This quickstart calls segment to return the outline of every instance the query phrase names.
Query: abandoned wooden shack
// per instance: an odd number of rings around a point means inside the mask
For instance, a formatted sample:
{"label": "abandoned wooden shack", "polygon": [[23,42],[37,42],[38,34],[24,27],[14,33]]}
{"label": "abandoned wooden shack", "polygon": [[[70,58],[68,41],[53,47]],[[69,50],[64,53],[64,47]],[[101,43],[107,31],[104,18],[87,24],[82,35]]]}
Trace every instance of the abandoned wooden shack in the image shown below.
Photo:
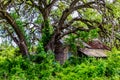
{"label": "abandoned wooden shack", "polygon": [[[94,40],[87,43],[83,42],[82,43],[85,48],[78,48],[77,52],[78,56],[81,56],[79,57],[84,56],[92,57],[101,58],[106,58],[107,57],[106,52],[110,50],[111,49],[98,40]],[[60,62],[60,64],[63,64],[71,55],[70,50],[69,52],[69,47],[71,47],[67,45],[67,46],[63,44],[65,43],[61,42],[60,43],[62,44],[56,46],[62,46],[61,49],[57,49],[61,51],[58,51],[59,53],[56,52],[56,57],[55,55],[56,60]]]}

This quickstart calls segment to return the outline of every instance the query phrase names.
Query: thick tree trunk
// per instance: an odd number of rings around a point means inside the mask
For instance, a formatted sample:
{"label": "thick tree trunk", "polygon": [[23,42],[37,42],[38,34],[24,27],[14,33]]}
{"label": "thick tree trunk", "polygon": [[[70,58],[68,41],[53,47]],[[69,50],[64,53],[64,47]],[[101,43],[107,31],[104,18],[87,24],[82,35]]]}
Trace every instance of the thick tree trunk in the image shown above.
{"label": "thick tree trunk", "polygon": [[27,56],[29,58],[28,52],[28,48],[24,34],[24,32],[23,34],[20,28],[15,21],[8,12],[0,12],[3,14],[1,14],[3,19],[5,19],[11,26],[14,30],[17,36],[17,38],[13,36],[9,30],[10,29],[7,30],[11,37],[18,46],[23,56]]}
{"label": "thick tree trunk", "polygon": [[[67,53],[65,53],[65,48],[62,43],[58,40],[58,38],[60,35],[60,34],[59,30],[56,31],[52,34],[54,34],[45,46],[44,45],[45,51],[46,51],[50,50],[54,52],[55,56],[55,60],[60,62],[60,64],[63,64],[67,58]],[[43,15],[42,13],[44,20],[44,22],[49,21],[48,20],[48,18],[50,11],[49,9],[45,9]],[[43,24],[42,29],[44,29],[46,27],[49,29],[49,28],[50,27],[45,25],[45,22],[44,25]],[[47,34],[47,36],[48,36],[48,35]]]}
{"label": "thick tree trunk", "polygon": [[20,42],[20,44],[18,45],[23,56],[24,55],[28,55],[28,50],[26,44],[24,42]]}
{"label": "thick tree trunk", "polygon": [[67,52],[64,50],[66,50],[66,46],[65,48],[62,43],[59,41],[54,45],[56,45],[55,48],[55,52],[54,50],[55,56],[56,61],[59,61],[61,65],[62,64],[63,64],[67,58]]}
{"label": "thick tree trunk", "polygon": [[52,42],[52,40],[47,44],[45,49],[48,50],[52,50],[54,52],[55,56],[55,60],[59,62],[61,63],[59,64],[63,64],[67,58],[67,55],[68,51],[67,47],[64,47],[62,43],[59,41],[54,41],[54,38]]}
{"label": "thick tree trunk", "polygon": [[28,48],[25,42],[23,41],[19,41],[15,39],[17,38],[13,38],[13,39],[18,46],[22,55],[22,56],[26,56],[30,59],[29,55]]}

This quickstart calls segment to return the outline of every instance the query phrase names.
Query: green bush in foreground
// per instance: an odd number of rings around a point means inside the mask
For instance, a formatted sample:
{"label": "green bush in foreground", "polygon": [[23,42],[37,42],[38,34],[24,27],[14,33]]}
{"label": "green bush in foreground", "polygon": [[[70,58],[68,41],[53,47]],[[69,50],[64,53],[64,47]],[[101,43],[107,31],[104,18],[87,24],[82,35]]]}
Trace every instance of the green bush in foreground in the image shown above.
{"label": "green bush in foreground", "polygon": [[63,65],[58,64],[60,63],[55,62],[54,57],[54,56],[51,52],[45,53],[44,51],[40,53],[35,55],[31,55],[31,60],[26,59],[28,58],[24,58],[21,56],[16,56],[16,51],[14,48],[10,47],[9,47],[2,51],[0,51],[0,79],[3,80],[120,80],[120,51],[114,49],[110,52],[108,52],[108,57],[109,58],[105,59],[85,58],[78,58],[72,57]]}

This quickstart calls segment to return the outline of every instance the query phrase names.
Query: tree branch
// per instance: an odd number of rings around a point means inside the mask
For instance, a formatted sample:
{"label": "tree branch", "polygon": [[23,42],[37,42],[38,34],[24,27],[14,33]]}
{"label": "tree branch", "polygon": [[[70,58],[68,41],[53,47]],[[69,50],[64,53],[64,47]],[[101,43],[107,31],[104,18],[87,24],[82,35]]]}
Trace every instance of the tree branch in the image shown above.
{"label": "tree branch", "polygon": [[19,42],[17,38],[13,36],[11,32],[9,30],[7,26],[6,25],[4,26],[10,36],[14,41],[17,45],[18,43]]}
{"label": "tree branch", "polygon": [[39,7],[36,3],[35,4],[33,0],[30,0],[32,4],[26,2],[26,4],[27,4],[40,10],[41,14],[43,12],[43,8],[41,4],[40,5]]}
{"label": "tree branch", "polygon": [[80,0],[76,0],[71,3],[71,8],[70,6],[67,10],[66,8],[65,11],[64,10],[62,14],[64,15],[62,15],[58,24],[60,30],[64,25],[64,22],[69,15],[71,13],[76,10],[83,8],[92,8],[90,6],[91,4],[95,4],[95,1],[89,2],[75,7],[74,8],[75,4]]}
{"label": "tree branch", "polygon": [[[12,27],[15,31],[18,36],[18,37],[21,41],[26,41],[23,34],[19,28],[15,21],[10,15],[10,14],[4,11],[0,11],[0,17],[6,20]],[[26,43],[27,42],[25,42],[25,43]]]}
{"label": "tree branch", "polygon": [[65,36],[69,34],[74,33],[77,31],[89,31],[96,28],[97,27],[91,27],[88,29],[77,27],[79,28],[75,28],[64,33],[58,37],[58,40]]}
{"label": "tree branch", "polygon": [[49,4],[48,3],[47,8],[49,9],[53,8],[51,7],[59,0],[54,0]]}
{"label": "tree branch", "polygon": [[74,0],[70,5],[70,7],[65,9],[63,12],[58,24],[58,26],[62,27],[64,23],[64,22],[68,16],[73,10],[74,7],[77,2],[79,2],[79,0]]}
{"label": "tree branch", "polygon": [[74,18],[66,24],[62,29],[63,30],[67,28],[72,25],[75,21],[80,21],[84,23],[89,27],[92,27],[92,25],[89,25],[94,23],[98,25],[102,24],[94,20],[89,20],[81,18]]}

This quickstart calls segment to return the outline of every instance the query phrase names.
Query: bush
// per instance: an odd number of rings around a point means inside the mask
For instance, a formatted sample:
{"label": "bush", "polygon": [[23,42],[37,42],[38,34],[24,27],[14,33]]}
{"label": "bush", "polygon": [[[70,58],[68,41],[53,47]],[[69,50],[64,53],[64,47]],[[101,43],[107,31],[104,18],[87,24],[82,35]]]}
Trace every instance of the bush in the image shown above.
{"label": "bush", "polygon": [[21,56],[16,56],[16,52],[15,48],[11,47],[6,48],[4,51],[0,51],[0,79],[11,80],[112,80],[119,80],[120,78],[120,51],[116,50],[118,49],[113,49],[112,51],[108,53],[108,58],[106,59],[101,59],[82,57],[83,58],[71,57],[69,60],[68,59],[64,65],[60,65],[59,63],[55,62],[54,58],[54,54],[51,52],[50,51],[46,53],[46,52],[43,51],[37,54],[33,55],[31,55],[31,60],[26,59],[28,58],[24,58]]}

